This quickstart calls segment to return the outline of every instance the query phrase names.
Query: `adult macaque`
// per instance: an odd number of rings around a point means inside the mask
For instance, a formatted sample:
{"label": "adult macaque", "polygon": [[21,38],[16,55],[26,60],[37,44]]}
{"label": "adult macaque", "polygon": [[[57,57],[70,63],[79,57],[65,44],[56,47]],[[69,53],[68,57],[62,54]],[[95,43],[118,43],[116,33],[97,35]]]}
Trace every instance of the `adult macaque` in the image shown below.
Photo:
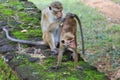
{"label": "adult macaque", "polygon": [[43,36],[42,35],[43,41],[42,43],[42,41],[36,42],[29,41],[23,40],[12,38],[9,34],[8,30],[4,27],[2,28],[6,33],[7,38],[12,41],[26,44],[39,45],[46,45],[50,46],[51,51],[54,51],[55,55],[56,54],[58,53],[57,49],[57,45],[58,45],[60,38],[59,40],[60,36],[60,29],[59,25],[63,14],[62,13],[62,8],[63,10],[62,5],[60,2],[56,1],[53,2],[49,5],[50,6],[42,10],[41,21],[41,25]]}
{"label": "adult macaque", "polygon": [[74,68],[79,69],[81,68],[78,66],[78,55],[77,48],[76,33],[77,24],[76,19],[78,21],[80,28],[81,33],[82,45],[83,55],[84,53],[84,45],[83,36],[82,32],[81,23],[78,17],[79,16],[74,15],[76,14],[68,13],[65,18],[64,18],[62,26],[61,24],[60,39],[60,45],[59,49],[58,58],[57,67],[56,65],[57,69],[61,64],[62,56],[64,51],[67,49],[73,52],[74,64]]}
{"label": "adult macaque", "polygon": [[45,44],[50,46],[51,51],[55,51],[54,52],[56,55],[58,53],[57,48],[57,46],[59,42],[60,33],[60,29],[59,25],[63,14],[62,13],[62,9],[63,9],[62,5],[59,1],[55,1],[53,2],[48,6],[50,7],[48,7],[44,9],[43,9],[41,17],[41,25],[43,36],[42,37]]}

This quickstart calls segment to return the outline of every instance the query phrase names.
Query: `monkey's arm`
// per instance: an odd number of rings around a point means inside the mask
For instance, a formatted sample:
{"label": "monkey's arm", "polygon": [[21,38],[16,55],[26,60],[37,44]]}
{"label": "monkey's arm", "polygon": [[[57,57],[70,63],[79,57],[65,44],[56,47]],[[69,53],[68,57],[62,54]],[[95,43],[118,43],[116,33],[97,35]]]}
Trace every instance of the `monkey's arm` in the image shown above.
{"label": "monkey's arm", "polygon": [[42,11],[41,22],[41,26],[42,32],[44,32],[48,31],[48,27],[50,23],[48,19],[47,14],[45,11],[45,10]]}
{"label": "monkey's arm", "polygon": [[50,24],[48,30],[48,31],[52,32],[52,31],[56,30],[57,26],[58,28],[59,26],[60,21],[56,21],[56,22]]}

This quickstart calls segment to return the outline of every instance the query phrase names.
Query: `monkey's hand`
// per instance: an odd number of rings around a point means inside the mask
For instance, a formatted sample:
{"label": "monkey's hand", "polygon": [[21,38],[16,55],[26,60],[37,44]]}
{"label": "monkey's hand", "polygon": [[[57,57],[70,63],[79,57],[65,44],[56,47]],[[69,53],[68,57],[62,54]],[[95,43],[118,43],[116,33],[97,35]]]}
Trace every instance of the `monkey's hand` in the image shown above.
{"label": "monkey's hand", "polygon": [[54,22],[50,24],[49,23],[48,31],[51,32],[52,32],[56,30],[56,28],[58,28],[60,21],[55,21],[57,22]]}
{"label": "monkey's hand", "polygon": [[82,66],[78,66],[74,68],[77,70],[83,71],[83,67]]}
{"label": "monkey's hand", "polygon": [[52,54],[57,55],[58,53],[58,49],[57,48],[51,51],[54,53]]}

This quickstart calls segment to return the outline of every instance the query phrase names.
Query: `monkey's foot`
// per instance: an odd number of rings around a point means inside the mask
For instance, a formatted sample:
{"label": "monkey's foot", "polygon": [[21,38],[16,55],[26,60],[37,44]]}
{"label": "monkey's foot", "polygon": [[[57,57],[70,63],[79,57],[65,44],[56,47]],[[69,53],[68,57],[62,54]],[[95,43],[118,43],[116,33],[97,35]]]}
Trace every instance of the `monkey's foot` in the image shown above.
{"label": "monkey's foot", "polygon": [[74,68],[77,70],[83,71],[83,67],[82,66],[78,66]]}
{"label": "monkey's foot", "polygon": [[52,51],[54,55],[57,55],[58,53],[58,49],[57,48]]}
{"label": "monkey's foot", "polygon": [[60,42],[57,42],[56,45],[57,48],[59,48],[60,44]]}
{"label": "monkey's foot", "polygon": [[59,69],[61,67],[59,66],[50,66],[49,69]]}

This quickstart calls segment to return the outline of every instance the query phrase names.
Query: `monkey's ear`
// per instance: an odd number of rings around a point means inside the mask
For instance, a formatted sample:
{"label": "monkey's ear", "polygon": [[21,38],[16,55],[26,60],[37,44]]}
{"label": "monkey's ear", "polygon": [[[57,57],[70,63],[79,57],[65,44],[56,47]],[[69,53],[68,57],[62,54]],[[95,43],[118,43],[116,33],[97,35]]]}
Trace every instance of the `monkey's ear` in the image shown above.
{"label": "monkey's ear", "polygon": [[74,18],[75,16],[75,14],[71,13],[71,17]]}
{"label": "monkey's ear", "polygon": [[74,17],[78,15],[74,14],[73,13]]}
{"label": "monkey's ear", "polygon": [[53,10],[52,9],[49,5],[49,10]]}

